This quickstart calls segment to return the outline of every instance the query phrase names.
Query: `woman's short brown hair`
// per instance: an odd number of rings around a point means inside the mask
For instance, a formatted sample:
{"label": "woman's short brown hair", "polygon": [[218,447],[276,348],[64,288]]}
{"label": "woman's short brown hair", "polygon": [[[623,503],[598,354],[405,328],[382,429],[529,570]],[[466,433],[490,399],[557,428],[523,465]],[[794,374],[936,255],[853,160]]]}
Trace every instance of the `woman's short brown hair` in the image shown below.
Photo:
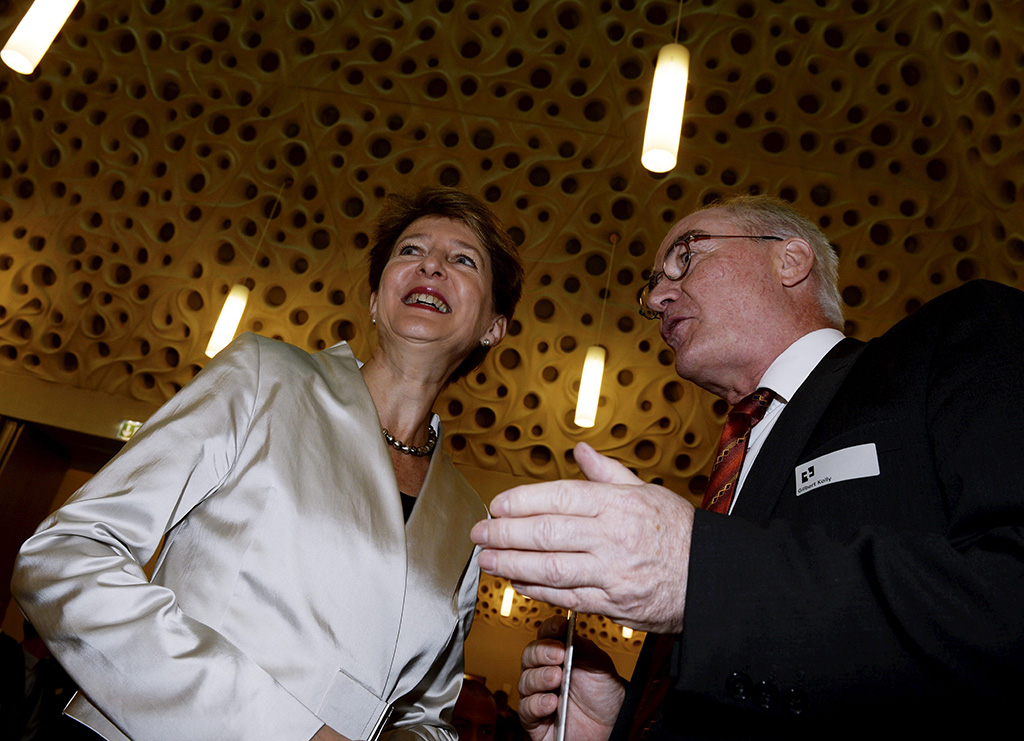
{"label": "woman's short brown hair", "polygon": [[[523,270],[515,243],[490,209],[476,198],[453,188],[441,187],[428,187],[410,195],[394,194],[389,195],[383,211],[375,223],[374,242],[369,255],[369,283],[372,293],[378,290],[384,269],[390,259],[398,238],[417,219],[430,216],[447,218],[464,223],[476,236],[487,253],[491,264],[492,281],[491,290],[494,310],[511,322],[522,292]],[[452,382],[467,374],[481,364],[489,351],[487,347],[477,346],[459,366],[448,380]]]}

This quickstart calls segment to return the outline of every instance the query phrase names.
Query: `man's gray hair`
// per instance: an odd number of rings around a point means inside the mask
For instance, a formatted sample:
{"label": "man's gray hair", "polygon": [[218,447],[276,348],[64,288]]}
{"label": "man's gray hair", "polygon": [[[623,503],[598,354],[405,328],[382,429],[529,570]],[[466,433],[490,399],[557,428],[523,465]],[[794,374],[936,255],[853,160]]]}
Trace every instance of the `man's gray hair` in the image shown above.
{"label": "man's gray hair", "polygon": [[838,279],[838,256],[822,231],[808,219],[797,212],[785,201],[770,195],[736,195],[709,204],[702,209],[717,209],[726,213],[741,228],[751,233],[803,239],[812,247],[815,259],[811,274],[816,284],[819,307],[826,319],[837,329],[843,329],[843,317],[841,300],[837,285]]}

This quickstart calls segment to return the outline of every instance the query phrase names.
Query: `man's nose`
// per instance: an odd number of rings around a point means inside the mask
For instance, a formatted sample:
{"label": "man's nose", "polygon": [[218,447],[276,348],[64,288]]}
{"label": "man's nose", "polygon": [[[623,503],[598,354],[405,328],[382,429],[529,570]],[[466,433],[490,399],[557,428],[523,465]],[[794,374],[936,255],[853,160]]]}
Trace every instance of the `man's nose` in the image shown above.
{"label": "man's nose", "polygon": [[678,285],[679,281],[674,281],[663,275],[654,288],[647,297],[647,307],[652,311],[659,313],[663,313],[668,305],[673,301],[678,294]]}

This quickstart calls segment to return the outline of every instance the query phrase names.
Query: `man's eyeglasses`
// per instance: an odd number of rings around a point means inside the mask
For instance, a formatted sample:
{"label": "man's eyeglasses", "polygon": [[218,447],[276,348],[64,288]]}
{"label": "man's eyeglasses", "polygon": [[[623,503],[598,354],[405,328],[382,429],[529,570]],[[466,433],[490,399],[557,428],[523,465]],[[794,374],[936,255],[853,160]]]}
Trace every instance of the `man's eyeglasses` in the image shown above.
{"label": "man's eyeglasses", "polygon": [[674,242],[666,253],[661,270],[654,272],[643,286],[638,296],[639,314],[648,319],[659,319],[662,313],[650,310],[647,302],[651,294],[664,277],[672,281],[682,280],[688,273],[694,253],[691,249],[691,244],[702,240],[745,239],[760,241],[783,241],[783,237],[773,236],[726,235],[717,235],[698,233],[687,233]]}

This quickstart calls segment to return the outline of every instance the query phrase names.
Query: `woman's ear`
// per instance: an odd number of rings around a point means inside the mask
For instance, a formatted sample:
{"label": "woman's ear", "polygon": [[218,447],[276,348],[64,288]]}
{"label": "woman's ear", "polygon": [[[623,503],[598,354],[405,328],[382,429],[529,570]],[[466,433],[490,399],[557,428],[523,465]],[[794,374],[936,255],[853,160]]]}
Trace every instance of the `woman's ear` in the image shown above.
{"label": "woman's ear", "polygon": [[372,323],[376,325],[376,311],[377,295],[376,291],[371,292],[369,299],[369,311]]}
{"label": "woman's ear", "polygon": [[481,345],[484,340],[488,340],[490,348],[496,346],[505,336],[507,329],[507,318],[501,314],[497,314],[491,325],[481,338]]}
{"label": "woman's ear", "polygon": [[798,238],[789,238],[777,254],[778,266],[778,271],[782,284],[787,287],[792,287],[801,283],[809,276],[814,266],[815,258],[813,248],[805,240]]}

